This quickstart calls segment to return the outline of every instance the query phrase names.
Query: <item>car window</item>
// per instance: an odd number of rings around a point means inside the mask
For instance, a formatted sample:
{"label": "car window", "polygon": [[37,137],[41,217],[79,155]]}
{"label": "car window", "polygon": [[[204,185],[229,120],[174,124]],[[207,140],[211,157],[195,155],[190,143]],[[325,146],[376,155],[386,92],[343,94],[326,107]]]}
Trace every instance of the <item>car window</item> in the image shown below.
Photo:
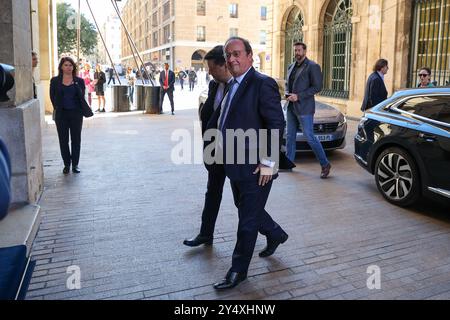
{"label": "car window", "polygon": [[450,96],[423,96],[419,97],[411,98],[396,108],[411,113],[434,120],[450,124]]}

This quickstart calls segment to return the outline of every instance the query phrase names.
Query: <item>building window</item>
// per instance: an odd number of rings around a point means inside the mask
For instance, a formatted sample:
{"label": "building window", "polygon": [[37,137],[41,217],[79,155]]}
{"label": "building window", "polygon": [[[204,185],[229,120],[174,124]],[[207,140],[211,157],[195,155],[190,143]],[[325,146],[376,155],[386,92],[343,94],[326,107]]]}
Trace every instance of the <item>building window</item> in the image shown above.
{"label": "building window", "polygon": [[200,16],[205,16],[206,14],[206,1],[204,0],[197,0],[197,15]]}
{"label": "building window", "polygon": [[330,4],[325,14],[324,34],[323,79],[323,89],[320,95],[347,99],[349,96],[351,62],[351,51],[352,29],[351,18],[353,13],[351,0],[342,0]]}
{"label": "building window", "polygon": [[412,31],[411,62],[409,69],[409,77],[408,82],[410,86],[415,87],[419,80],[417,76],[419,69],[423,67],[429,67],[432,71],[432,75],[431,80],[436,82],[438,86],[445,86],[450,84],[450,9],[450,1],[426,0],[415,0],[413,24]]}
{"label": "building window", "polygon": [[261,45],[265,45],[266,43],[266,31],[262,30],[260,32],[260,41],[259,41]]}
{"label": "building window", "polygon": [[163,5],[163,19],[165,20],[169,18],[170,16],[170,2],[168,2]]}
{"label": "building window", "polygon": [[205,26],[197,26],[197,41],[204,41],[206,40],[205,31]]}
{"label": "building window", "polygon": [[159,45],[158,42],[158,32],[153,32],[153,47],[157,47]]}
{"label": "building window", "polygon": [[230,17],[233,18],[238,18],[238,4],[234,3],[233,3],[229,5],[229,9]]}
{"label": "building window", "polygon": [[260,13],[261,19],[262,20],[267,20],[267,7],[263,6],[262,5]]}
{"label": "building window", "polygon": [[170,25],[168,25],[163,28],[164,39],[164,43],[168,43],[170,40]]}
{"label": "building window", "polygon": [[238,28],[230,28],[229,37],[237,37],[238,35]]}
{"label": "building window", "polygon": [[303,16],[299,8],[294,8],[289,14],[286,24],[285,35],[285,43],[284,66],[284,75],[286,75],[288,67],[294,60],[294,51],[293,47],[296,42],[303,42],[303,31],[304,21]]}
{"label": "building window", "polygon": [[157,12],[154,12],[152,16],[152,26],[154,27],[158,26],[158,19]]}

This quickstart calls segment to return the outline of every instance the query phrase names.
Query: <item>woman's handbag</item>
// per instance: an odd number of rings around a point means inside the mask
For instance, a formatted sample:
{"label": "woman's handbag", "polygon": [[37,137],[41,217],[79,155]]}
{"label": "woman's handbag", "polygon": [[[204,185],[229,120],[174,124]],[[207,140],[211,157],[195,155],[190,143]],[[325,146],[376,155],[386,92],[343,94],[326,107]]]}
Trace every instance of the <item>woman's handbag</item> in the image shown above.
{"label": "woman's handbag", "polygon": [[78,93],[81,104],[82,115],[87,118],[90,117],[92,117],[94,114],[88,103],[86,101],[82,93],[82,91],[77,81],[74,82],[78,89]]}
{"label": "woman's handbag", "polygon": [[95,114],[92,111],[92,110],[84,98],[85,97],[81,97],[81,107],[83,116],[87,118],[90,117],[91,117]]}

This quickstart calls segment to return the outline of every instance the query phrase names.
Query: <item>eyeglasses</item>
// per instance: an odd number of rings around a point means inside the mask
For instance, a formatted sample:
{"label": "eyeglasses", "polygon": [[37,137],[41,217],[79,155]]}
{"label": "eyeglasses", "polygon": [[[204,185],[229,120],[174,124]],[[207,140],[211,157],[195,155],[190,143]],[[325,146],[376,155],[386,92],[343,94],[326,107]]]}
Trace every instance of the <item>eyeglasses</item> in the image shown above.
{"label": "eyeglasses", "polygon": [[419,77],[425,77],[429,76],[429,74],[418,74]]}

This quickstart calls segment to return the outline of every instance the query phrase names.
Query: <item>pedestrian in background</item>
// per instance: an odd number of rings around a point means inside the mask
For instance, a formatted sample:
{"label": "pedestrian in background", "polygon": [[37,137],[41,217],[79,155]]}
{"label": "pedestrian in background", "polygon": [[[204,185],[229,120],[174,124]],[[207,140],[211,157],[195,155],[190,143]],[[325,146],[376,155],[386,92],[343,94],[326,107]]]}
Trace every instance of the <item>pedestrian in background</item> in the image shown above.
{"label": "pedestrian in background", "polygon": [[[57,129],[61,154],[64,164],[63,174],[69,174],[71,164],[73,173],[81,173],[78,166],[79,162],[81,145],[81,134],[83,121],[82,106],[82,99],[85,99],[85,80],[77,76],[77,66],[71,57],[65,57],[61,59],[58,68],[58,76],[52,78],[50,84],[50,97],[55,113],[55,121]],[[71,151],[69,147],[69,133],[71,141]]]}
{"label": "pedestrian in background", "polygon": [[115,82],[114,69],[112,65],[111,66],[111,67],[107,69],[109,70],[107,70],[109,78],[107,85],[109,86],[110,82],[112,81],[115,86]]}
{"label": "pedestrian in background", "polygon": [[173,116],[174,114],[174,103],[173,96],[175,80],[175,75],[173,71],[169,69],[169,64],[165,62],[164,67],[164,72],[163,70],[160,74],[159,81],[161,87],[160,94],[160,114],[164,113],[163,112],[163,103],[165,95],[166,93],[168,96],[170,101],[171,107],[171,112]]}
{"label": "pedestrian in background", "polygon": [[419,71],[418,75],[419,79],[419,82],[418,87],[421,88],[431,87],[435,87],[435,86],[431,81],[431,69],[427,67],[422,67]]}
{"label": "pedestrian in background", "polygon": [[34,73],[39,61],[38,58],[37,54],[36,52],[32,52],[32,72],[33,90],[33,95],[34,99],[37,99],[37,90],[34,75]]}
{"label": "pedestrian in background", "polygon": [[80,72],[79,76],[84,80],[85,87],[87,92],[89,106],[92,106],[92,94],[95,90],[92,77],[90,72],[91,68],[90,64],[86,63],[85,65],[84,63],[84,69]]}
{"label": "pedestrian in background", "polygon": [[180,82],[181,90],[185,89],[184,88],[184,81],[187,76],[185,72],[186,71],[180,70],[178,74],[179,82]]}
{"label": "pedestrian in background", "polygon": [[319,65],[306,57],[307,48],[306,44],[297,41],[294,45],[295,62],[289,66],[286,81],[287,95],[286,100],[288,101],[287,112],[287,129],[286,156],[291,161],[295,161],[296,149],[296,140],[298,127],[301,125],[303,133],[321,166],[321,171],[320,178],[327,178],[330,172],[331,165],[327,158],[323,148],[319,140],[314,134],[315,94],[319,93],[322,89],[322,73]]}
{"label": "pedestrian in background", "polygon": [[189,80],[189,90],[192,91],[194,90],[196,79],[197,81],[197,75],[194,69],[194,67],[191,67],[191,69],[188,74]]}
{"label": "pedestrian in background", "polygon": [[388,61],[385,59],[378,59],[373,68],[373,73],[369,76],[367,81],[365,90],[364,99],[361,107],[361,111],[365,111],[373,107],[383,101],[387,99],[387,95],[388,93],[384,81],[384,77],[387,73],[389,68],[388,65]]}
{"label": "pedestrian in background", "polygon": [[128,83],[128,93],[129,101],[132,105],[134,103],[133,99],[134,93],[134,86],[136,79],[136,77],[131,67],[128,67],[127,70],[126,75],[126,79]]}
{"label": "pedestrian in background", "polygon": [[95,90],[98,100],[98,112],[105,112],[105,103],[104,86],[106,79],[105,73],[102,71],[101,66],[102,65],[98,64],[96,66],[96,71],[94,74],[94,78]]}

